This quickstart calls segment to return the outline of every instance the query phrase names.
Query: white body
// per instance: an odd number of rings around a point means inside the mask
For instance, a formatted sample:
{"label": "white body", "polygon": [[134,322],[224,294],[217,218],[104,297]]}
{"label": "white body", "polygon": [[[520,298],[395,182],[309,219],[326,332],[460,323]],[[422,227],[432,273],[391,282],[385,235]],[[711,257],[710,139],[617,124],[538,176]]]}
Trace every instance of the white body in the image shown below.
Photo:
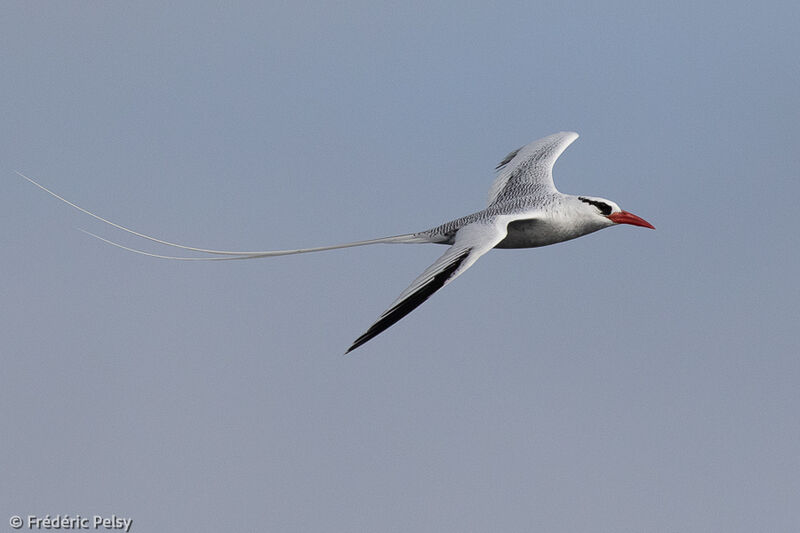
{"label": "white body", "polygon": [[601,198],[563,194],[554,187],[552,169],[557,158],[579,135],[573,132],[560,132],[535,141],[509,154],[498,166],[499,173],[490,189],[488,207],[483,210],[421,232],[337,245],[291,250],[240,252],[204,249],[170,242],[139,233],[103,218],[65,199],[26,176],[21,176],[58,199],[83,212],[114,227],[160,244],[210,255],[215,257],[177,257],[160,255],[129,248],[92,234],[107,243],[147,256],[177,260],[228,260],[251,259],[311,252],[381,243],[433,243],[450,245],[449,249],[410,285],[364,334],[354,341],[348,352],[356,348],[388,328],[470,267],[479,257],[493,248],[523,248],[543,246],[572,239],[620,223],[624,223],[653,228],[650,224],[636,216],[621,210],[616,203]]}

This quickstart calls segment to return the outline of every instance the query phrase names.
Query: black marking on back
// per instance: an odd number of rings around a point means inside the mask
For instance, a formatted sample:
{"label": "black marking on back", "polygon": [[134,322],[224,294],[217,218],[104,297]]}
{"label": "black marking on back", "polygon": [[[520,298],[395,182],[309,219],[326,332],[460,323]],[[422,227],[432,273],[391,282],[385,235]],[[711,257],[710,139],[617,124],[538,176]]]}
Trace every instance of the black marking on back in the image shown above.
{"label": "black marking on back", "polygon": [[593,205],[599,209],[603,215],[607,216],[611,214],[613,210],[611,206],[603,202],[594,200],[584,197],[579,197],[579,200],[589,204]]}
{"label": "black marking on back", "polygon": [[495,167],[495,171],[497,171],[501,169],[511,161],[518,153],[522,148],[522,147],[511,152]]}
{"label": "black marking on back", "polygon": [[387,329],[415,309],[442,287],[461,265],[473,249],[469,248],[462,253],[429,281],[383,314],[380,319],[369,328],[366,332],[356,339],[346,353],[355,349]]}

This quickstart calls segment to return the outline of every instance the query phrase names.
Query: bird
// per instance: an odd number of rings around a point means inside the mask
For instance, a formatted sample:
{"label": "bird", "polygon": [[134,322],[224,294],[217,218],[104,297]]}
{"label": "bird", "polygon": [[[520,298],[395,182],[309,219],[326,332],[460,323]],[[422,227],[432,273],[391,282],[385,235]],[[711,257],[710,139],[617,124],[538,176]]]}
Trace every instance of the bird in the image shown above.
{"label": "bird", "polygon": [[448,246],[445,252],[409,285],[366,331],[353,341],[345,353],[350,353],[392,326],[466,271],[483,255],[492,249],[512,249],[541,247],[573,239],[613,226],[625,224],[655,229],[653,225],[638,216],[623,210],[615,202],[595,196],[563,194],[554,185],[552,171],[556,160],[579,136],[576,132],[563,131],[541,138],[509,153],[495,168],[497,174],[490,188],[487,208],[423,231],[334,245],[288,250],[258,251],[229,251],[200,248],[171,242],[143,234],[99,216],[69,201],[20,172],[20,176],[59,200],[92,217],[123,231],[159,244],[208,255],[197,257],[173,256],[157,254],[129,247],[84,230],[89,235],[114,246],[146,256],[172,260],[195,261],[240,260],[306,253],[384,243],[434,243]]}

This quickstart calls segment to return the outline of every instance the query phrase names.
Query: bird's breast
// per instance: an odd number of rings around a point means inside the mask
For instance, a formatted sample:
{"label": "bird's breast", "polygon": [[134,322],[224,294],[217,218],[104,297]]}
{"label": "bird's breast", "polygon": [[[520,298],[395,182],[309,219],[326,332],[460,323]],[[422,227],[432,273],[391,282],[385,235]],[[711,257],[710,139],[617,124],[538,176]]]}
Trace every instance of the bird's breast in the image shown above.
{"label": "bird's breast", "polygon": [[557,220],[551,220],[540,218],[513,220],[507,224],[507,236],[494,247],[499,248],[527,248],[544,246],[576,238],[601,228],[591,228],[562,223]]}

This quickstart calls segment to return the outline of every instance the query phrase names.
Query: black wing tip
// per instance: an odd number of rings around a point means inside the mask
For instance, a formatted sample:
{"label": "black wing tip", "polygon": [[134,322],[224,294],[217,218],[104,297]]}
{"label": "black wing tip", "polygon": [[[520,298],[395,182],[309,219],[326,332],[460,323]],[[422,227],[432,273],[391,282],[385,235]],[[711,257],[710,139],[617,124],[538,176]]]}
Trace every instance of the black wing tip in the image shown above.
{"label": "black wing tip", "polygon": [[497,171],[501,169],[509,163],[519,152],[522,148],[519,148],[511,152],[495,167],[495,171]]}
{"label": "black wing tip", "polygon": [[344,353],[344,355],[348,355],[366,341],[360,342],[359,341],[360,338],[353,342],[353,343]]}
{"label": "black wing tip", "polygon": [[389,327],[388,324],[385,328],[375,327],[377,323],[372,326],[363,334],[357,338],[347,350],[344,355],[350,354],[351,352],[367,342]]}
{"label": "black wing tip", "polygon": [[471,252],[473,248],[468,248],[459,255],[437,274],[430,279],[426,284],[419,287],[416,292],[412,293],[389,309],[363,334],[355,340],[351,346],[345,353],[346,355],[386,330],[419,306],[434,293],[444,286],[461,265]]}

